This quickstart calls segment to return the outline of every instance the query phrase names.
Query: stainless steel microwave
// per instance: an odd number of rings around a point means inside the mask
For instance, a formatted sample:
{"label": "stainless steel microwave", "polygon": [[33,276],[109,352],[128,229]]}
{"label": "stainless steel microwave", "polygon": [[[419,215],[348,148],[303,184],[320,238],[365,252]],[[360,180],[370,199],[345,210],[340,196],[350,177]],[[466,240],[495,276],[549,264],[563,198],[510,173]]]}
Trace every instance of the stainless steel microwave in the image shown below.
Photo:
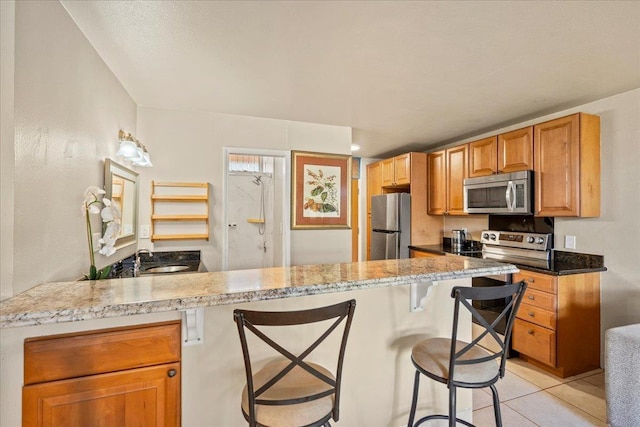
{"label": "stainless steel microwave", "polygon": [[468,213],[501,214],[533,214],[533,171],[523,171],[519,172],[464,179],[464,211]]}

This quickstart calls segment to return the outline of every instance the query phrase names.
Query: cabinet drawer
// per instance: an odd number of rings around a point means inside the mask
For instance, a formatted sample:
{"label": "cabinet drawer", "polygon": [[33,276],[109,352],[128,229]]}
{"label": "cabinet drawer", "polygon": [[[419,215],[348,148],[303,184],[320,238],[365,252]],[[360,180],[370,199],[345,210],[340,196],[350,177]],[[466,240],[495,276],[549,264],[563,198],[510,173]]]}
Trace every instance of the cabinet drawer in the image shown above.
{"label": "cabinet drawer", "polygon": [[514,323],[512,335],[512,343],[513,349],[525,355],[551,366],[556,366],[556,332],[533,324],[517,318]]}
{"label": "cabinet drawer", "polygon": [[550,311],[556,311],[556,295],[527,288],[524,295],[522,302],[523,303]]}
{"label": "cabinet drawer", "polygon": [[532,272],[525,270],[521,270],[520,272],[513,275],[513,282],[519,282],[523,280],[527,283],[528,289],[534,289],[552,293],[557,294],[557,279],[555,276],[547,275],[539,273]]}
{"label": "cabinet drawer", "polygon": [[24,379],[25,385],[123,370],[180,361],[181,355],[181,326],[179,321],[127,327],[26,339],[24,346]]}
{"label": "cabinet drawer", "polygon": [[552,329],[556,330],[556,313],[553,311],[548,311],[532,305],[522,303],[519,308],[517,315],[518,318],[522,319],[546,328]]}

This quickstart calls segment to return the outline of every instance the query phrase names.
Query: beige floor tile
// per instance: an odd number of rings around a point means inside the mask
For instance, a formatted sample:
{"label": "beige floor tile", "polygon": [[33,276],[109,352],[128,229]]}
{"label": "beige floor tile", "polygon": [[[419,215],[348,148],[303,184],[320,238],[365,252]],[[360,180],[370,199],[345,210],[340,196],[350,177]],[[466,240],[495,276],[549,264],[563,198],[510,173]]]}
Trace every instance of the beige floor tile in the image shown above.
{"label": "beige floor tile", "polygon": [[[510,427],[508,426],[527,427],[537,427],[534,423],[504,404],[501,404],[501,415],[503,426]],[[473,415],[473,424],[477,427],[495,427],[495,418],[493,408],[492,406],[478,410],[474,410]]]}
{"label": "beige floor tile", "polygon": [[604,372],[598,374],[589,376],[582,378],[582,380],[599,387],[604,390],[605,388],[605,377]]}
{"label": "beige floor tile", "polygon": [[605,393],[603,389],[582,379],[547,389],[546,391],[551,394],[575,406],[592,415],[602,421],[606,422],[606,414]]}
{"label": "beige floor tile", "polygon": [[[511,372],[507,372],[504,377],[497,382],[496,385],[501,403],[516,398],[540,391],[540,387]],[[485,389],[487,393],[491,393],[490,389]]]}
{"label": "beige floor tile", "polygon": [[507,371],[511,372],[530,382],[543,389],[555,386],[562,384],[562,379],[554,376],[532,365],[517,358],[507,360],[506,367]]}
{"label": "beige floor tile", "polygon": [[490,392],[488,393],[483,389],[473,389],[473,410],[481,409],[493,405],[493,400]]}
{"label": "beige floor tile", "polygon": [[542,391],[512,400],[504,403],[509,407],[535,424],[541,427],[556,427],[560,426],[583,427],[599,426],[606,427],[604,422],[582,410],[567,402],[554,396],[546,391]]}
{"label": "beige floor tile", "polygon": [[574,376],[565,378],[561,378],[549,373],[518,358],[514,358],[512,359],[508,359],[506,369],[516,374],[543,389],[555,386],[572,381],[599,374],[603,372],[602,368]]}

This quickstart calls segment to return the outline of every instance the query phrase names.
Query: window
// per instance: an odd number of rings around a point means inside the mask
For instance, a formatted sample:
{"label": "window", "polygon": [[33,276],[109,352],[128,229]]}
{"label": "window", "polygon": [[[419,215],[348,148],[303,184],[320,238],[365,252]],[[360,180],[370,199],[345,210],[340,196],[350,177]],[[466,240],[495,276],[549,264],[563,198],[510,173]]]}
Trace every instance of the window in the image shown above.
{"label": "window", "polygon": [[229,172],[266,173],[273,173],[273,168],[274,162],[272,157],[266,157],[255,155],[251,155],[229,154],[229,163],[228,161]]}

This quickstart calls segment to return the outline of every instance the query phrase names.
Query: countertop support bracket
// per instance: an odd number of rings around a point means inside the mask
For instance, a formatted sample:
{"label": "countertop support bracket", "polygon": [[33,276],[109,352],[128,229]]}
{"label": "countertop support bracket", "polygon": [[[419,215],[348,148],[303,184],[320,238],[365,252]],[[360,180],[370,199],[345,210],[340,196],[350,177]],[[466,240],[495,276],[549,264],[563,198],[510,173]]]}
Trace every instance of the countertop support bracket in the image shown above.
{"label": "countertop support bracket", "polygon": [[200,345],[204,343],[204,307],[200,307],[193,309],[187,309],[183,311],[182,328],[182,346]]}

